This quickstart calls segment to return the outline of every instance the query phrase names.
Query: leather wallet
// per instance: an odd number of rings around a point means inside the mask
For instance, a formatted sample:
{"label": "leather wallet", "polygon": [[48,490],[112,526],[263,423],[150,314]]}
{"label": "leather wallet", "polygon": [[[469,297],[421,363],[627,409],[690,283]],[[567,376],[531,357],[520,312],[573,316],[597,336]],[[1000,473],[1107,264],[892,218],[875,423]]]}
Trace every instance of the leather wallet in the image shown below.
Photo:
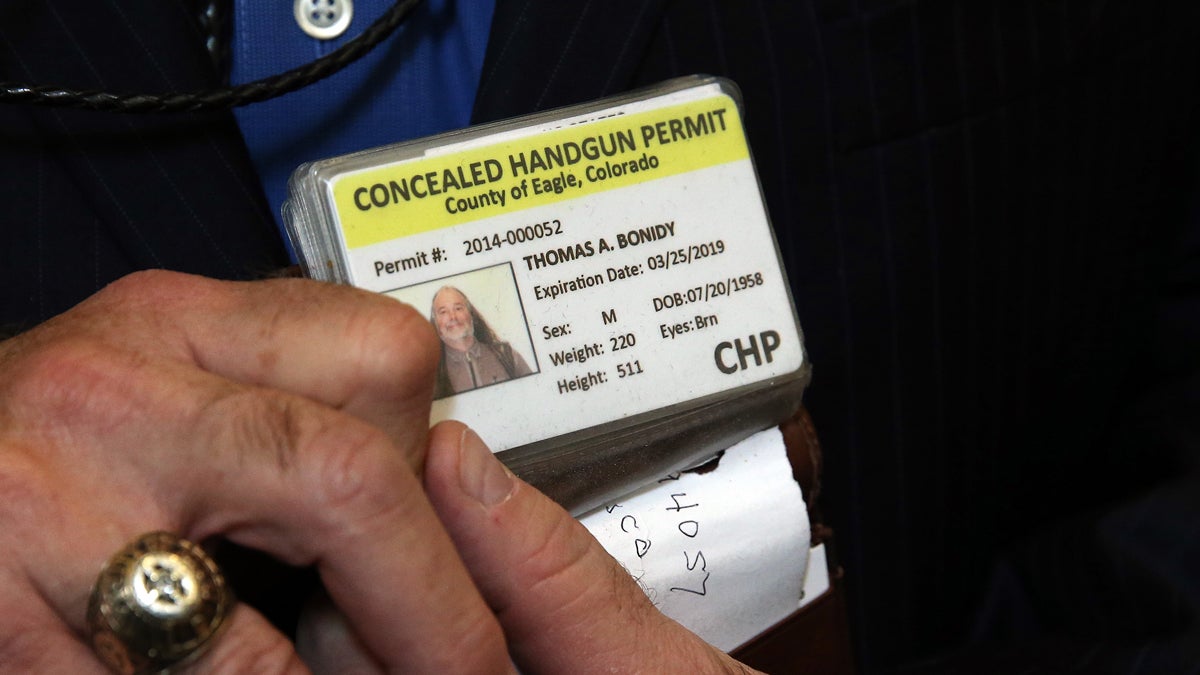
{"label": "leather wallet", "polygon": [[821,448],[812,420],[807,410],[802,407],[791,418],[780,426],[795,479],[800,484],[812,526],[812,546],[825,544],[829,569],[830,587],[821,595],[732,653],[734,657],[749,666],[768,673],[818,673],[832,675],[856,672],[844,599],[844,573],[837,564],[833,548],[833,531],[823,524],[818,504],[820,492]]}

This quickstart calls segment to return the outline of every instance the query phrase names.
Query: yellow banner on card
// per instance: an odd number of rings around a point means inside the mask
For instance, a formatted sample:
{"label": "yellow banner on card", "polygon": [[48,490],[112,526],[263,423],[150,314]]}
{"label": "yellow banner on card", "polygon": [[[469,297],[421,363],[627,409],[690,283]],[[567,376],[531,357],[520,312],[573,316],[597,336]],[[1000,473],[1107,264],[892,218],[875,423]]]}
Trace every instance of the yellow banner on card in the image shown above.
{"label": "yellow banner on card", "polygon": [[608,115],[557,129],[456,152],[422,157],[336,177],[331,187],[346,246],[353,249],[484,218],[607,191],[747,158],[749,154],[736,104],[727,95],[641,112]]}

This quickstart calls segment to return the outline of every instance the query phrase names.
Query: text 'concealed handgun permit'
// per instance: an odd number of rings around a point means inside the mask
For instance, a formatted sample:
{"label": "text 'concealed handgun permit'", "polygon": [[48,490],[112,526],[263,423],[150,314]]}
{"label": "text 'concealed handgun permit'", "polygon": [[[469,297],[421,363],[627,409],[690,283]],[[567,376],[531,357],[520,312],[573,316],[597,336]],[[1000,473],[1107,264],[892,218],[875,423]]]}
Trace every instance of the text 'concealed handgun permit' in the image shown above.
{"label": "text 'concealed handgun permit'", "polygon": [[420,157],[339,175],[329,186],[355,285],[391,295],[428,314],[442,342],[433,413],[434,421],[453,418],[469,423],[498,451],[637,415],[793,373],[803,365],[801,340],[735,101],[714,83],[591,113],[429,149]]}

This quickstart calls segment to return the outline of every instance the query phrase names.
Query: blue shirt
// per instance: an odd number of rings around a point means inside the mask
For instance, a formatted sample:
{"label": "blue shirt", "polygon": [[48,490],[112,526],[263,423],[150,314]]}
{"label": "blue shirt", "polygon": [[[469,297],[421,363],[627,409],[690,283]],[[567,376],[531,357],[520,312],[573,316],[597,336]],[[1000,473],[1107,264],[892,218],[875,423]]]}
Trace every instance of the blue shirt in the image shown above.
{"label": "blue shirt", "polygon": [[[291,173],[300,163],[467,126],[481,72],[495,0],[424,0],[396,32],[367,55],[331,77],[281,97],[234,110],[277,223]],[[297,67],[333,51],[362,32],[392,5],[389,0],[354,0],[353,17],[345,34],[327,41],[310,37],[295,22],[292,1],[234,0],[231,79],[236,84],[257,80]]]}

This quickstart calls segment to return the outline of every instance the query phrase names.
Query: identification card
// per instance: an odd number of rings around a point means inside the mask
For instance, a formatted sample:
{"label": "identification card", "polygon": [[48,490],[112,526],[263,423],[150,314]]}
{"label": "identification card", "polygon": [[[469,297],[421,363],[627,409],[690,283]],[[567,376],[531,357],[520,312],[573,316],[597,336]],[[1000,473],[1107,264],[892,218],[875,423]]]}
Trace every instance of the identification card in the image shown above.
{"label": "identification card", "polygon": [[[431,421],[456,418],[470,425],[520,474],[537,482],[540,470],[576,475],[586,465],[611,473],[613,460],[641,465],[621,473],[625,482],[674,470],[714,452],[704,439],[727,444],[787,417],[797,405],[807,374],[802,338],[742,125],[737,91],[728,81],[693,76],[613,99],[303,165],[294,175],[285,215],[298,252],[309,275],[387,294],[428,314],[443,344]],[[551,494],[582,509],[580,498]],[[647,450],[646,442],[682,448]],[[599,492],[582,501],[598,504]]]}

